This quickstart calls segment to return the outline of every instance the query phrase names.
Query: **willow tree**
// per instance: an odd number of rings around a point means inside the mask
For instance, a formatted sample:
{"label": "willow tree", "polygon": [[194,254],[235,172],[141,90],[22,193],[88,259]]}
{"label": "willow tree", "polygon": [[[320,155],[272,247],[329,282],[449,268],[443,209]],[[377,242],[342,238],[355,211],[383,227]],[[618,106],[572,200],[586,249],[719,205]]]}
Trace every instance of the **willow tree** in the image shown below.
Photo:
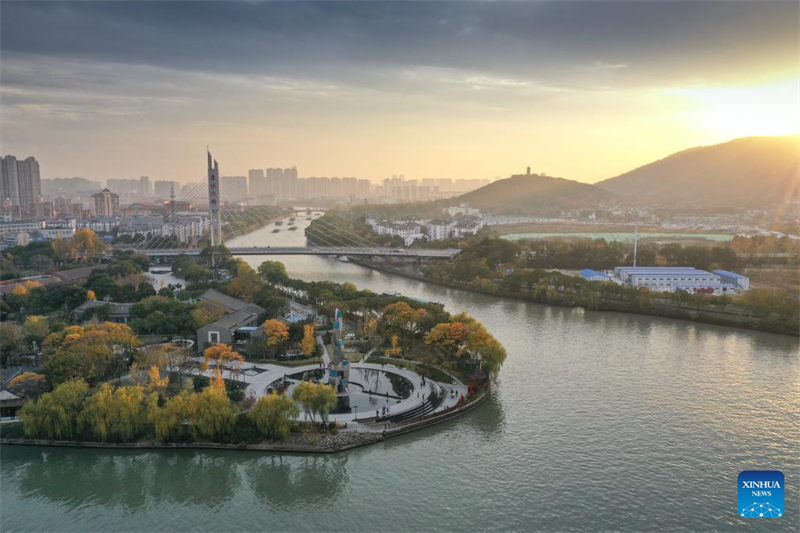
{"label": "willow tree", "polygon": [[38,401],[30,401],[24,405],[20,413],[26,436],[53,439],[73,439],[78,432],[78,420],[85,394],[88,390],[88,384],[83,380],[73,380],[61,384],[51,392],[42,395]]}
{"label": "willow tree", "polygon": [[311,418],[314,422],[314,413],[312,403],[313,403],[314,385],[311,381],[302,381],[295,386],[292,395],[293,400],[303,406],[304,418],[312,417]]}
{"label": "willow tree", "polygon": [[186,391],[182,391],[181,393],[165,402],[163,406],[159,407],[157,396],[153,394],[148,399],[148,409],[147,414],[148,420],[154,427],[155,438],[158,440],[167,440],[171,435],[180,436],[183,432],[184,428],[188,428],[188,422],[194,417],[194,413],[197,403],[195,399],[196,394],[191,394]]}
{"label": "willow tree", "polygon": [[320,415],[323,423],[327,425],[328,416],[329,412],[333,410],[337,404],[337,395],[334,387],[321,383],[312,384],[314,388],[311,401],[312,410]]}
{"label": "willow tree", "polygon": [[290,434],[292,420],[299,415],[299,409],[295,401],[285,395],[272,392],[258,400],[247,415],[257,426],[261,434],[271,440],[285,440]]}
{"label": "willow tree", "polygon": [[100,440],[105,441],[109,439],[130,442],[139,434],[146,420],[145,397],[143,388],[139,386],[121,387],[114,390],[109,383],[104,383],[96,393],[87,399],[79,419],[81,427],[87,428]]}
{"label": "willow tree", "polygon": [[189,417],[190,424],[195,435],[207,439],[215,439],[223,436],[231,430],[235,422],[236,414],[236,408],[225,392],[225,387],[223,379],[218,374],[202,392],[192,395],[193,403]]}

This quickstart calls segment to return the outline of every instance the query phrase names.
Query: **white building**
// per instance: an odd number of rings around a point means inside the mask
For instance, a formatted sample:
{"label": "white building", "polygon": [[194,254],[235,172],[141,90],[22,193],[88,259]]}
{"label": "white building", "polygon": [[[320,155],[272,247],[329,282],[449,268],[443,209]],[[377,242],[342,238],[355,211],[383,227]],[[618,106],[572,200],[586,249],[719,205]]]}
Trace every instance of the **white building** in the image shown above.
{"label": "white building", "polygon": [[471,208],[469,206],[467,203],[462,203],[457,206],[451,206],[443,209],[443,212],[447,214],[451,217],[456,217],[457,215],[468,216],[477,216],[481,214],[480,210]]}
{"label": "white building", "polygon": [[673,292],[679,290],[691,292],[701,292],[712,291],[717,294],[723,290],[722,281],[720,275],[689,267],[615,267],[613,276],[623,283],[632,287],[646,287],[654,291],[663,292]]}
{"label": "white building", "polygon": [[385,235],[398,236],[402,238],[406,246],[410,245],[415,241],[424,237],[421,225],[419,221],[414,219],[402,220],[394,222],[384,219],[379,219],[367,214],[365,221],[378,235]]}
{"label": "white building", "polygon": [[77,223],[77,227],[82,228],[87,228],[98,233],[110,233],[119,223],[120,219],[117,217],[103,217],[99,216],[80,220]]}
{"label": "white building", "polygon": [[451,218],[445,218],[441,219],[435,219],[428,222],[426,229],[428,238],[433,241],[443,240],[451,237],[456,221]]}
{"label": "white building", "polygon": [[735,290],[749,290],[749,277],[724,270],[714,270],[713,273],[719,275],[724,286],[730,287]]}
{"label": "white building", "polygon": [[10,234],[14,234],[22,232],[32,234],[39,231],[45,227],[45,221],[14,221],[12,222],[0,222],[0,235]]}

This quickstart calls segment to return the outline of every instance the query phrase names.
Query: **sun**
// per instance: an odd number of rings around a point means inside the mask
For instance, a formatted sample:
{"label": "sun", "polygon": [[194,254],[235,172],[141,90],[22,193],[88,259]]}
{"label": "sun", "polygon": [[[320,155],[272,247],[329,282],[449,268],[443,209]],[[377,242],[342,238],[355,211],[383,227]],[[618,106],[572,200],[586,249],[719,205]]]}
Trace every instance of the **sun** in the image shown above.
{"label": "sun", "polygon": [[668,90],[669,93],[682,99],[681,105],[685,110],[681,115],[697,129],[705,131],[720,137],[732,138],[759,135],[780,135],[800,132],[800,79],[796,77],[767,85],[738,87],[694,87]]}

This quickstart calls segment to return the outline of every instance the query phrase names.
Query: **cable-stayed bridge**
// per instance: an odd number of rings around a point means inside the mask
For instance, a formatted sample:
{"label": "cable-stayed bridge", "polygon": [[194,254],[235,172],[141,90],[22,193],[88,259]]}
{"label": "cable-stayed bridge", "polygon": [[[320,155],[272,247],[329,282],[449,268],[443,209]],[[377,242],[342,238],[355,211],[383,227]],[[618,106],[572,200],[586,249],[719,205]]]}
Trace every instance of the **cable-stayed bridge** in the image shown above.
{"label": "cable-stayed bridge", "polygon": [[[230,241],[240,236],[292,215],[300,216],[302,210],[263,205],[244,207],[228,204],[231,208],[224,208],[223,199],[234,197],[233,183],[220,176],[218,163],[208,153],[208,174],[200,181],[187,189],[179,196],[172,196],[172,213],[164,218],[163,226],[137,234],[134,242],[117,246],[117,248],[135,250],[157,260],[165,259],[182,255],[199,255],[201,251],[196,242],[198,234],[209,235],[212,246],[224,242],[232,255],[309,255],[365,257],[375,256],[384,257],[427,259],[449,259],[458,253],[459,249],[434,249],[402,248],[383,246],[350,230],[320,219],[314,219],[313,244],[301,232],[288,230],[281,233],[280,242],[275,245],[238,246]],[[190,217],[203,217],[201,233],[195,228],[194,239],[188,239],[185,230],[178,230],[177,221],[186,216],[175,212],[175,205],[208,205],[202,211],[189,213]]]}
{"label": "cable-stayed bridge", "polygon": [[[402,249],[358,247],[273,247],[269,246],[261,247],[254,246],[252,247],[229,247],[228,249],[232,255],[310,255],[333,256],[349,256],[353,257],[364,256],[398,257],[440,259],[449,259],[458,253],[459,249]],[[174,257],[180,255],[199,255],[202,251],[197,248],[169,248],[159,249],[137,249],[137,251],[154,258],[163,257]]]}

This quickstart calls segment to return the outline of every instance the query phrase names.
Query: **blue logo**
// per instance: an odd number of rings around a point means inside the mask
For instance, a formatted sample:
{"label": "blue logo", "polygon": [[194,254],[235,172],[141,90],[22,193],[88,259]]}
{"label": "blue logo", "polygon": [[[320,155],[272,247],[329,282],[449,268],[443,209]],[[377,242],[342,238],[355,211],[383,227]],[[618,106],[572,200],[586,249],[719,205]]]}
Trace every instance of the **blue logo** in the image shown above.
{"label": "blue logo", "polygon": [[784,475],[779,471],[742,471],[738,477],[738,513],[741,517],[754,518],[781,517],[784,513]]}

